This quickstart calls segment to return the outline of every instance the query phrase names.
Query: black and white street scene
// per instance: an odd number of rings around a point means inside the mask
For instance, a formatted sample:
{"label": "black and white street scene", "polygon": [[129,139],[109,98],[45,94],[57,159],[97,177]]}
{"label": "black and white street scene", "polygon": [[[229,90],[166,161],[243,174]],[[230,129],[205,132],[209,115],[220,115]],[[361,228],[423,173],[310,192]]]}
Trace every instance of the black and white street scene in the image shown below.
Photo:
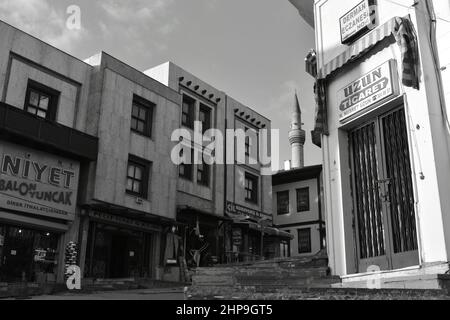
{"label": "black and white street scene", "polygon": [[[179,316],[218,310],[188,308],[184,303],[195,301],[344,300],[450,300],[450,0],[0,0],[0,300],[180,300]],[[270,315],[275,312],[269,304],[234,308],[232,315]]]}

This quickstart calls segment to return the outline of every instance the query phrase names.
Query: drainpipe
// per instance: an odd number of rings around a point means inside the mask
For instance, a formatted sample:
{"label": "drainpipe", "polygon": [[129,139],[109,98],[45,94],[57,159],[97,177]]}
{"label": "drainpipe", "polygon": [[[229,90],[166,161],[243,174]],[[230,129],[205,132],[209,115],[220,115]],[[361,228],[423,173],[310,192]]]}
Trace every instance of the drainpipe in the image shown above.
{"label": "drainpipe", "polygon": [[[446,122],[447,129],[450,131],[450,123],[449,118],[446,107],[444,90],[443,89],[443,84],[439,59],[439,55],[437,43],[437,19],[432,0],[423,0],[429,17],[430,27],[430,32],[429,37],[430,47],[432,51],[435,71],[436,77],[438,84],[439,97],[441,105],[441,109]],[[415,5],[417,5],[419,0],[416,0]]]}
{"label": "drainpipe", "polygon": [[[228,173],[226,160],[227,150],[227,141],[226,130],[228,127],[228,121],[227,117],[228,113],[228,97],[225,93],[225,98],[224,102],[225,106],[225,132],[222,134],[225,134],[224,145],[223,161],[224,165],[224,217],[226,213],[227,203],[227,171]],[[224,235],[223,252],[222,258],[227,262],[227,255],[226,251],[227,243],[227,229],[228,229],[226,225],[224,225],[223,228]]]}

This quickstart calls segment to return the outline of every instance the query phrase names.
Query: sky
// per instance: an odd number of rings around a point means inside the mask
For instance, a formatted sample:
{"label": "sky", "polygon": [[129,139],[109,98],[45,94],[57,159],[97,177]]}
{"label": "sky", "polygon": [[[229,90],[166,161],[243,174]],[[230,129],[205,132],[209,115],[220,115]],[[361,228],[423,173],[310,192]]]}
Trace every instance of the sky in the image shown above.
{"label": "sky", "polygon": [[[313,78],[304,71],[304,59],[310,49],[315,47],[313,29],[302,20],[297,11],[287,0],[53,0],[0,0],[0,19],[33,35],[83,60],[99,52],[104,51],[132,66],[143,71],[167,61],[171,61],[220,90],[272,120],[272,128],[280,129],[280,165],[291,158],[288,134],[295,90],[299,95],[307,141],[305,147],[305,165],[321,164],[321,150],[312,144],[310,132],[313,128],[315,108],[313,93]],[[66,23],[73,11],[66,12],[73,5],[80,7],[80,29],[67,28]]]}

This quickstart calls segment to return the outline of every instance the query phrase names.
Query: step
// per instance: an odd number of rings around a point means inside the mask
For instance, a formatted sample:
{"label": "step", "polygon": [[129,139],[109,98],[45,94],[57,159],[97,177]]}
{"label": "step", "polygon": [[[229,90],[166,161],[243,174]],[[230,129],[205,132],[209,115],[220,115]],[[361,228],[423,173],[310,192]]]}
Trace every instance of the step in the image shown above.
{"label": "step", "polygon": [[268,290],[263,290],[250,287],[242,287],[218,291],[216,288],[208,287],[210,288],[202,288],[202,291],[189,289],[186,297],[190,300],[202,300],[206,299],[227,300],[322,300],[450,300],[450,296],[444,291],[440,290],[407,290],[391,289],[379,290],[357,289],[341,289],[319,288],[297,288],[293,287],[280,289],[281,288],[268,288]]}
{"label": "step", "polygon": [[279,280],[269,279],[265,279],[249,280],[251,279],[239,280],[237,283],[238,286],[252,287],[257,288],[261,288],[267,291],[267,288],[274,289],[281,289],[294,287],[297,288],[321,288],[325,287],[328,288],[332,288],[332,285],[337,283],[340,281],[336,279],[322,278],[307,278],[303,279],[285,279]]}
{"label": "step", "polygon": [[450,275],[444,274],[409,274],[385,277],[381,274],[372,274],[364,277],[350,278],[346,278],[339,284],[334,285],[337,288],[362,288],[397,289],[409,289],[450,290]]}
{"label": "step", "polygon": [[223,275],[227,275],[239,273],[241,274],[268,273],[292,275],[300,274],[315,274],[320,275],[325,274],[329,274],[329,269],[321,267],[311,267],[307,268],[294,268],[290,269],[276,268],[235,268],[232,270],[224,270],[213,268],[200,270],[200,269],[195,270],[193,275],[202,276],[200,275],[211,276],[217,275],[219,276]]}

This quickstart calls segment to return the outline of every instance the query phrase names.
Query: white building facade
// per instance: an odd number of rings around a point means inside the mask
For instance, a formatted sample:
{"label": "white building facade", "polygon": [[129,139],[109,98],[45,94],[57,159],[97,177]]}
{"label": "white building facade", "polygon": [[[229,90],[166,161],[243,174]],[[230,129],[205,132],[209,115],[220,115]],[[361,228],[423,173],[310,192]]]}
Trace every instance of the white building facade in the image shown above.
{"label": "white building facade", "polygon": [[325,248],[325,224],[322,212],[322,176],[321,178],[322,166],[314,166],[282,171],[273,176],[272,182],[273,190],[274,225],[279,229],[292,235],[293,239],[286,239],[285,243],[288,247],[281,247],[280,253],[282,257],[299,257],[315,255],[320,251]]}
{"label": "white building facade", "polygon": [[[316,62],[316,66],[307,68],[317,77],[316,90],[318,109],[313,141],[323,149],[325,209],[329,263],[333,274],[342,276],[344,285],[357,285],[376,278],[381,286],[410,287],[436,287],[442,284],[440,275],[448,271],[450,240],[450,198],[449,125],[445,100],[446,75],[444,58],[447,45],[441,40],[448,26],[439,18],[439,41],[435,32],[434,12],[441,14],[449,10],[449,1],[371,1],[349,0],[345,1],[317,0],[314,4],[315,17],[316,53],[308,57],[309,62]],[[438,2],[441,7],[432,8]]]}

